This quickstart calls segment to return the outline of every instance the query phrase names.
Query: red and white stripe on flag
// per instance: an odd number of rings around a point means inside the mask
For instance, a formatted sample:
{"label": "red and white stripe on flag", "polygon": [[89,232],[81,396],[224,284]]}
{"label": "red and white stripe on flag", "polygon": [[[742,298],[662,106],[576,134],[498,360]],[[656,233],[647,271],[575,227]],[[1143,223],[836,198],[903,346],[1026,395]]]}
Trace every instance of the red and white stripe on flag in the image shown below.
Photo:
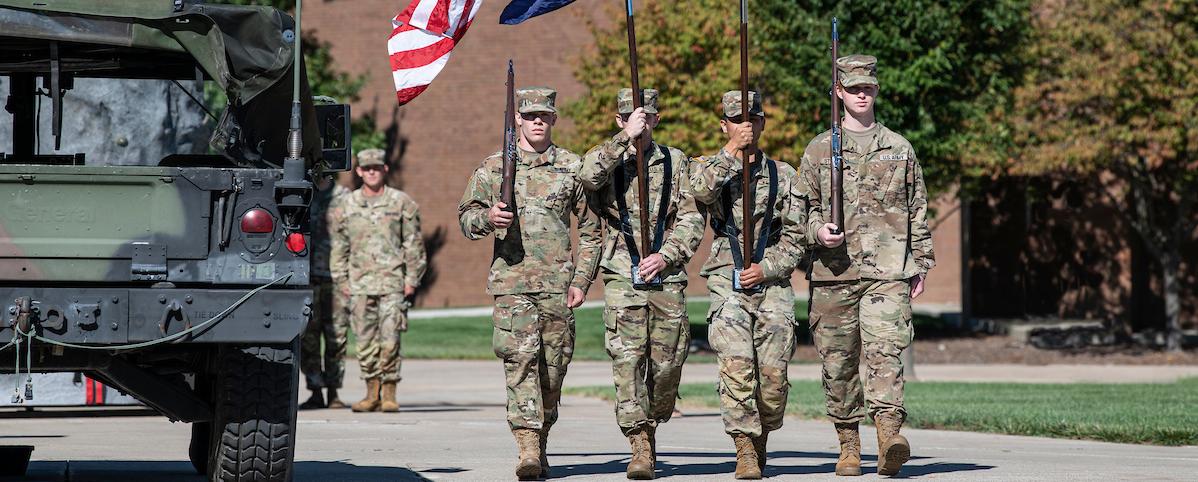
{"label": "red and white stripe on flag", "polygon": [[452,50],[465,34],[483,0],[413,0],[410,4],[392,20],[393,30],[388,41],[391,67],[399,104],[405,104],[424,91],[445,66]]}

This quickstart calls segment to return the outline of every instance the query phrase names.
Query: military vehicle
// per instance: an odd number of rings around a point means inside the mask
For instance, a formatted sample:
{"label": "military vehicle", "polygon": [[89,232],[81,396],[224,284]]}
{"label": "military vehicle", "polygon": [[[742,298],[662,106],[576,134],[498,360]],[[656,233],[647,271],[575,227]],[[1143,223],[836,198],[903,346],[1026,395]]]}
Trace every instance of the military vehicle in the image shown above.
{"label": "military vehicle", "polygon": [[[0,148],[0,373],[81,372],[133,396],[171,420],[192,423],[190,461],[211,480],[290,480],[294,452],[298,379],[298,338],[310,314],[308,205],[314,176],[346,169],[350,154],[348,106],[313,103],[301,61],[297,18],[271,8],[210,4],[186,0],[0,0],[0,81],[9,89],[0,123],[12,131],[13,145]],[[203,92],[202,83],[227,98],[206,152],[165,155],[136,166],[114,166],[85,152],[38,152],[52,135],[56,148],[63,136],[103,136],[101,130],[61,131],[74,85],[101,78],[173,81],[184,91]],[[36,385],[30,382],[13,390],[14,403],[36,397]],[[203,94],[193,100],[203,107]]]}

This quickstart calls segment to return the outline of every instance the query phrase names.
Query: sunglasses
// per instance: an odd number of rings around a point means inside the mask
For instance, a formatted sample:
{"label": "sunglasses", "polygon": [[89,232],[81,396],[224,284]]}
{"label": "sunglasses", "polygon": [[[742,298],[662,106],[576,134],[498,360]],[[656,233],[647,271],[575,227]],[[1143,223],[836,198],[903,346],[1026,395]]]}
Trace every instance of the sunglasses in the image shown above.
{"label": "sunglasses", "polygon": [[528,121],[532,121],[540,117],[543,121],[549,122],[554,114],[555,113],[549,112],[531,112],[529,113],[521,113],[520,116],[523,120]]}

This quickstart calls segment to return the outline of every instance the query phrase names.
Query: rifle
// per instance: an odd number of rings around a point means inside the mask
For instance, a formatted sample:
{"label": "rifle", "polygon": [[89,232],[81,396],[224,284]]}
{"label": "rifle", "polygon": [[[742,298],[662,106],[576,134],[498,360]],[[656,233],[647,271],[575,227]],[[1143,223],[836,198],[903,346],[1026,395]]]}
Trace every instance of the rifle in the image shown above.
{"label": "rifle", "polygon": [[837,64],[839,39],[838,28],[838,20],[834,17],[832,21],[831,45],[832,67],[832,85],[830,93],[832,105],[831,150],[831,190],[830,195],[831,223],[837,226],[832,234],[838,234],[844,231],[843,220],[843,169],[841,113],[841,104],[836,89],[840,85],[839,72]]}
{"label": "rifle", "polygon": [[500,200],[507,206],[503,209],[509,212],[514,212],[514,186],[517,157],[517,144],[516,133],[514,125],[515,107],[513,62],[509,59],[506,84],[507,93],[505,114],[503,162],[501,171],[502,179],[500,194]]}
{"label": "rifle", "polygon": [[[636,149],[636,164],[638,184],[638,192],[640,236],[640,243],[642,256],[648,256],[652,247],[650,236],[648,168],[644,152],[647,145],[644,141],[646,136],[643,134],[632,142]],[[639,108],[643,107],[643,94],[639,85],[638,59],[637,55],[633,6],[632,0],[626,0],[626,25],[629,48],[629,54],[632,97],[634,111]],[[634,265],[633,270],[633,285],[652,283],[648,280],[640,280],[639,269]]]}
{"label": "rifle", "polygon": [[[753,204],[754,197],[752,190],[750,156],[750,152],[755,152],[755,146],[750,145],[742,151],[742,231],[743,240],[742,250],[745,270],[752,265],[754,241]],[[750,125],[750,112],[752,104],[748,94],[748,35],[747,0],[741,0],[740,11],[741,26],[740,31],[741,70],[740,75],[742,122]],[[734,273],[734,284],[739,286],[739,273]]]}

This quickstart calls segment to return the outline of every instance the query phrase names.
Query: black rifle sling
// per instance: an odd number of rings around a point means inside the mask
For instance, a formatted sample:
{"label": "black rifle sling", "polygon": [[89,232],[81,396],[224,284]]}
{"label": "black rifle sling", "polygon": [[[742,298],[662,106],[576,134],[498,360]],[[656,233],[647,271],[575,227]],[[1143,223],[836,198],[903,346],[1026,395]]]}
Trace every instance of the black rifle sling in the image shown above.
{"label": "black rifle sling", "polygon": [[[639,264],[641,257],[632,232],[632,226],[626,200],[626,195],[631,183],[631,179],[626,179],[625,172],[629,163],[623,161],[620,167],[615,170],[616,202],[620,217],[620,229],[629,252],[632,265],[635,266]],[[658,252],[664,243],[664,234],[667,214],[672,193],[672,161],[668,149],[658,145],[658,147],[664,156],[663,185],[652,241],[651,254]]]}
{"label": "black rifle sling", "polygon": [[[763,163],[758,163],[753,170],[753,174],[759,171],[762,164],[767,167],[769,187],[768,196],[768,203],[765,208],[763,220],[753,255],[753,262],[758,263],[762,260],[770,237],[778,188],[778,182],[777,167],[774,160],[767,160]],[[735,269],[744,269],[744,262],[739,239],[740,230],[734,225],[733,206],[729,187],[731,181],[725,187],[721,195],[722,210],[724,214],[724,220],[715,226],[716,232],[721,234],[729,240]]]}

